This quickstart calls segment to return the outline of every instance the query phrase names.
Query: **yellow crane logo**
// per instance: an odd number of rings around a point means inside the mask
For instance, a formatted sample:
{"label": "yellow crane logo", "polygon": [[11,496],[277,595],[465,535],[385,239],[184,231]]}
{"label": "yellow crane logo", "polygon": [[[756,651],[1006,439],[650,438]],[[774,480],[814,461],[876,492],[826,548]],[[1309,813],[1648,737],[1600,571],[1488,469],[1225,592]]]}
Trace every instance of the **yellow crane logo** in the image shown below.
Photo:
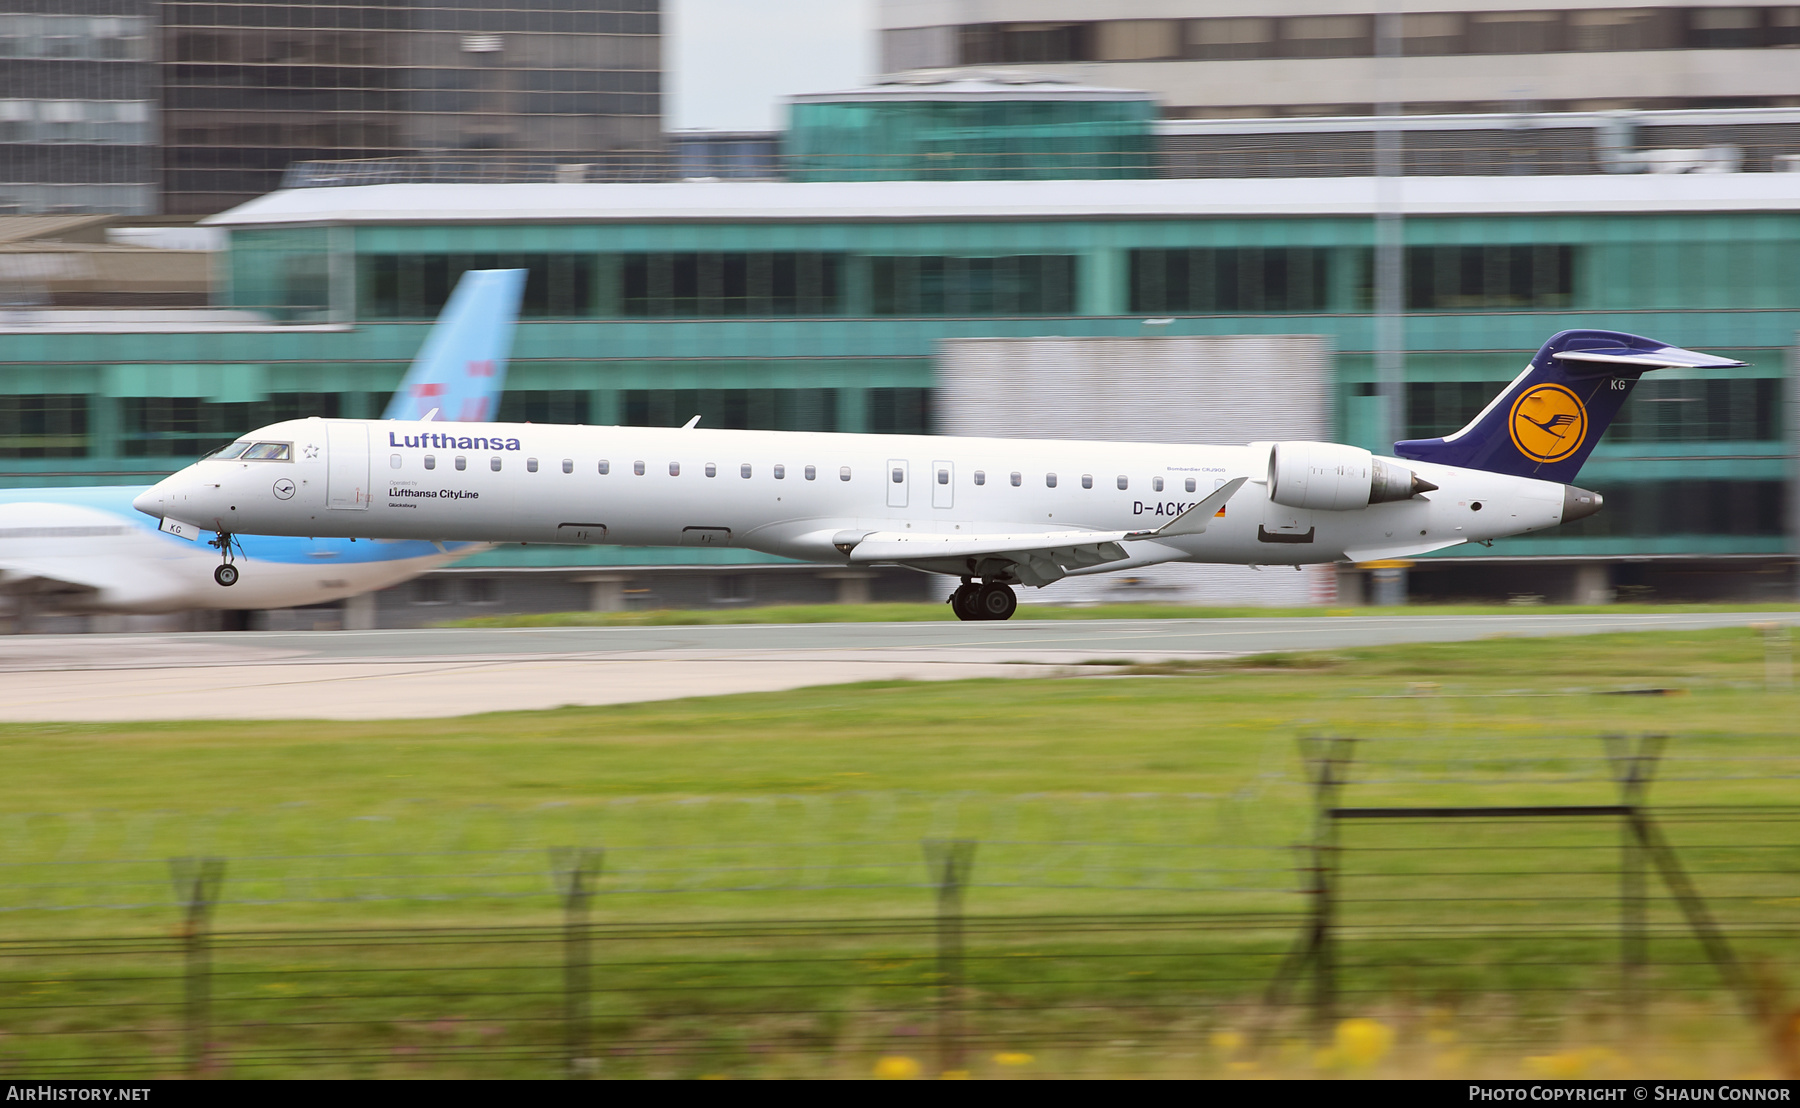
{"label": "yellow crane logo", "polygon": [[1588,428],[1588,415],[1582,401],[1566,386],[1546,383],[1534,386],[1524,391],[1511,407],[1509,429],[1513,443],[1523,455],[1541,463],[1553,463],[1569,457],[1583,444]]}

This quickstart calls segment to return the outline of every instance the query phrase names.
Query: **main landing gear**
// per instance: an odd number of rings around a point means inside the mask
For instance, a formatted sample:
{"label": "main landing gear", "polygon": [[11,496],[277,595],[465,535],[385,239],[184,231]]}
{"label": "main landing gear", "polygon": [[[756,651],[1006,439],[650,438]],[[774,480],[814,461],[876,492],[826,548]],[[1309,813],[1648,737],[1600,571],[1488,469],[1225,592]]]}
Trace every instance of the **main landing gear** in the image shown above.
{"label": "main landing gear", "polygon": [[222,563],[216,567],[213,574],[215,582],[222,587],[229,587],[236,584],[240,576],[240,572],[234,563],[234,550],[241,552],[241,546],[232,534],[221,532],[208,544],[221,551]]}
{"label": "main landing gear", "polygon": [[948,601],[959,620],[967,621],[1008,620],[1017,609],[1017,599],[1012,589],[1004,584],[992,581],[978,585],[965,577],[962,584],[951,594]]}

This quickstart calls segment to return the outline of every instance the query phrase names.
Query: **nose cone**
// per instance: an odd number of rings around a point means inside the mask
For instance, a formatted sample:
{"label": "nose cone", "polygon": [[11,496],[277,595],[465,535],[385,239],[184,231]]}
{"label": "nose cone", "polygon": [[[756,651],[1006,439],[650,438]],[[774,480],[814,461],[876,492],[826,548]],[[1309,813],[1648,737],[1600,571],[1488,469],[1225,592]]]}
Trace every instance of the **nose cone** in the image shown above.
{"label": "nose cone", "polygon": [[133,500],[133,507],[140,512],[158,518],[162,518],[164,514],[163,503],[164,505],[163,485],[160,483],[144,491]]}
{"label": "nose cone", "polygon": [[1562,522],[1566,523],[1588,517],[1600,511],[1604,504],[1604,498],[1598,493],[1568,485],[1565,489]]}

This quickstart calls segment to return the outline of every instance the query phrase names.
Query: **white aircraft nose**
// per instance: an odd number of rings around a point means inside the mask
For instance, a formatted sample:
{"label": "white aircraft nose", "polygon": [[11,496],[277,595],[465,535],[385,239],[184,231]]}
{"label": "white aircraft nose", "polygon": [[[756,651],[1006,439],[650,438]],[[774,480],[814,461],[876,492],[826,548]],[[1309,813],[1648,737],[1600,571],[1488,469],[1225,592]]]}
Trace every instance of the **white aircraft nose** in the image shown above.
{"label": "white aircraft nose", "polygon": [[160,518],[164,516],[164,496],[163,483],[159,483],[140,494],[133,500],[133,508],[145,514]]}

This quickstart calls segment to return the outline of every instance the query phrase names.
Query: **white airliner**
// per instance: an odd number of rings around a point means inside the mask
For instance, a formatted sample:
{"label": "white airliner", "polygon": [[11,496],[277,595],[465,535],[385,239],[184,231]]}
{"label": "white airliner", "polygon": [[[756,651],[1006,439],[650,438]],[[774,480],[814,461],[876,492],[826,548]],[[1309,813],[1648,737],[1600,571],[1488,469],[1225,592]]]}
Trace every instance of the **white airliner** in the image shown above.
{"label": "white airliner", "polygon": [[[146,490],[142,485],[0,490],[0,592],[22,605],[80,613],[164,613],[195,609],[250,610],[323,603],[390,586],[484,548],[478,545],[419,541],[351,542],[325,534],[309,539],[256,536],[234,539],[231,552],[258,567],[254,579],[229,592],[219,587],[221,576],[235,578],[236,566],[222,574],[216,528],[157,528],[131,506]],[[448,418],[487,419],[502,388],[514,325],[527,274],[524,269],[465,272],[383,416],[390,421],[444,413]]]}
{"label": "white airliner", "polygon": [[1659,368],[1743,365],[1624,333],[1584,330],[1555,335],[1516,379],[1463,429],[1442,438],[1397,442],[1395,458],[1340,444],[1297,441],[1230,446],[707,430],[490,424],[458,425],[310,419],[272,424],[156,485],[135,502],[167,527],[198,526],[234,533],[503,542],[737,546],[814,562],[897,564],[963,578],[951,601],[962,619],[1007,619],[1016,609],[1015,585],[1043,587],[1069,575],[1117,571],[1170,561],[1286,565],[1405,556],[1549,528],[1599,511],[1602,497],[1569,484],[1642,373]]}

